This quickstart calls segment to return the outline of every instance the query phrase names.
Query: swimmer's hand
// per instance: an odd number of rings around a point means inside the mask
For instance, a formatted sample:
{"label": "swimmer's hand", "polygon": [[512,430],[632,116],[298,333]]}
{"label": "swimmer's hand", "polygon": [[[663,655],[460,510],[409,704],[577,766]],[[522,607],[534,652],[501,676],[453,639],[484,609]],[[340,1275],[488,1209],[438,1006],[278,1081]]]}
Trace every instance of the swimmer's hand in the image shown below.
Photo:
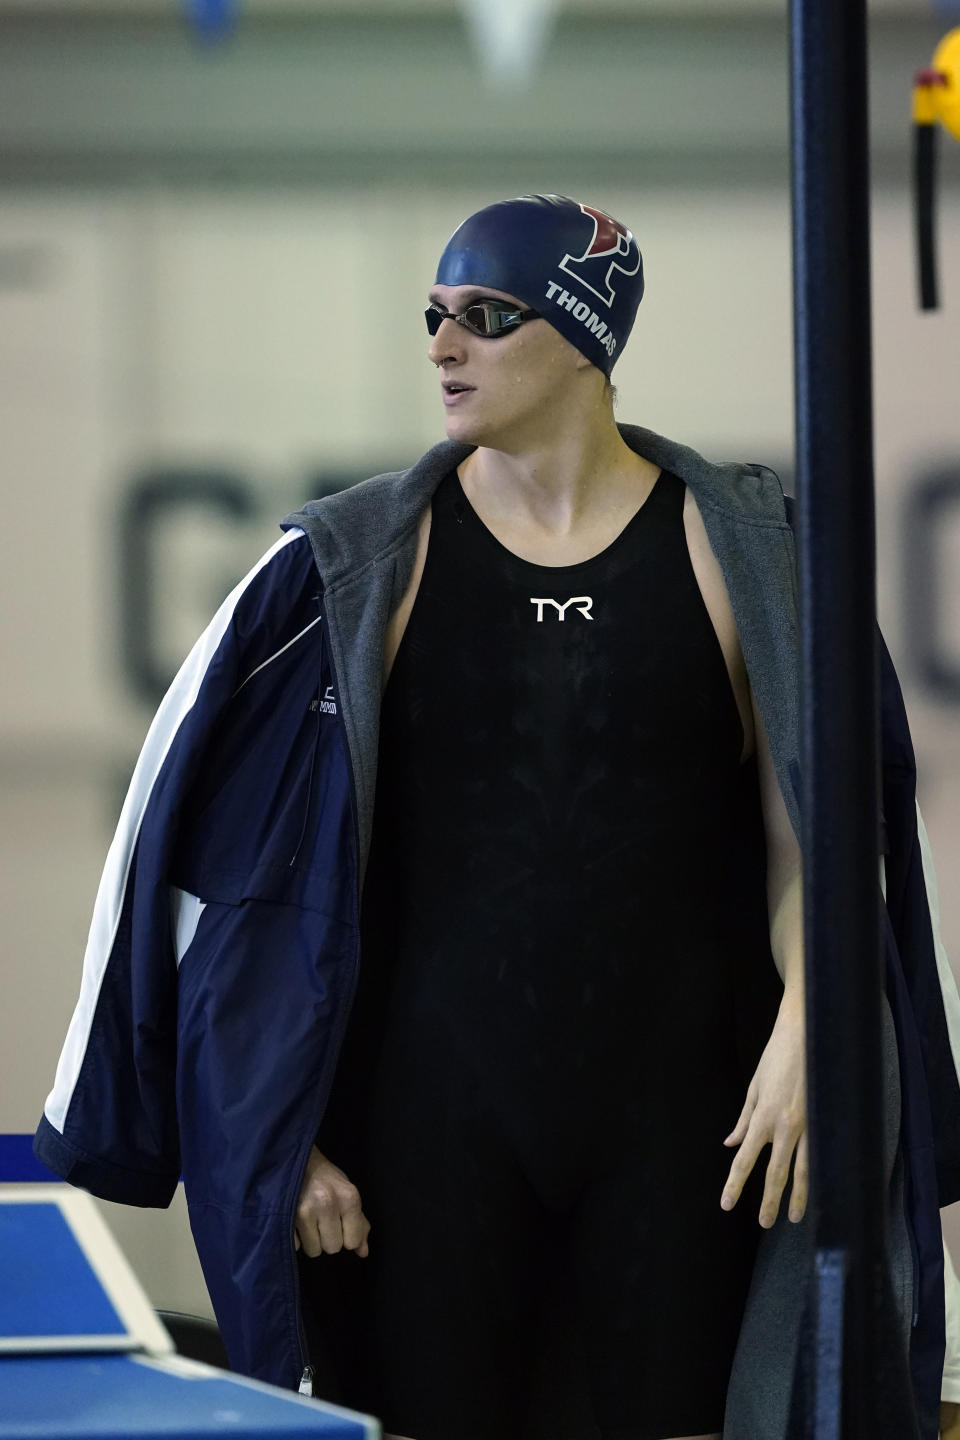
{"label": "swimmer's hand", "polygon": [[362,1210],[359,1192],[344,1173],[315,1147],[311,1146],[298,1201],[294,1230],[295,1248],[312,1258],[348,1249],[365,1258],[369,1253],[368,1238],[371,1227]]}
{"label": "swimmer's hand", "polygon": [[745,1183],[765,1145],[771,1145],[759,1218],[762,1228],[773,1227],[795,1154],[794,1171],[789,1206],[789,1219],[796,1224],[806,1211],[809,1184],[803,994],[787,989],[771,1035],[749,1087],[746,1100],[734,1130],[723,1142],[728,1146],[740,1146],[726,1179],[720,1206],[728,1211],[737,1203]]}

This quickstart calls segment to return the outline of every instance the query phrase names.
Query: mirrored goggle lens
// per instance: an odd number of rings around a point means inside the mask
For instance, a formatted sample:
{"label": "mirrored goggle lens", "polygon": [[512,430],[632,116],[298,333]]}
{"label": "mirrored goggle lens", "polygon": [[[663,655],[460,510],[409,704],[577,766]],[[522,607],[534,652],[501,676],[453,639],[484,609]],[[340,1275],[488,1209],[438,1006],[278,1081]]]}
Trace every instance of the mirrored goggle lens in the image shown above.
{"label": "mirrored goggle lens", "polygon": [[425,314],[426,323],[429,334],[432,336],[436,335],[444,319],[448,317],[447,312],[441,311],[436,306],[431,306],[426,309]]}
{"label": "mirrored goggle lens", "polygon": [[454,319],[476,334],[487,338],[504,333],[522,323],[521,313],[514,310],[509,310],[486,304],[476,304],[457,315],[435,305],[431,305],[425,312],[427,327],[431,336],[436,335],[443,321],[448,318]]}

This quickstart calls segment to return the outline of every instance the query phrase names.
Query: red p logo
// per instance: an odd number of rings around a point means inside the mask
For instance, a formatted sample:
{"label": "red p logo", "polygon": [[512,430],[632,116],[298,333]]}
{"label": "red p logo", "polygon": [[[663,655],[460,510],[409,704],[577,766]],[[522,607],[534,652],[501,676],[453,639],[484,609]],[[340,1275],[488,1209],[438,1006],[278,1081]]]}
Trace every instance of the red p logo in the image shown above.
{"label": "red p logo", "polygon": [[593,234],[584,252],[578,256],[566,254],[558,266],[610,308],[616,293],[612,277],[615,270],[628,277],[636,276],[641,264],[641,257],[636,240],[627,228],[604,212],[580,203],[580,209],[593,223]]}

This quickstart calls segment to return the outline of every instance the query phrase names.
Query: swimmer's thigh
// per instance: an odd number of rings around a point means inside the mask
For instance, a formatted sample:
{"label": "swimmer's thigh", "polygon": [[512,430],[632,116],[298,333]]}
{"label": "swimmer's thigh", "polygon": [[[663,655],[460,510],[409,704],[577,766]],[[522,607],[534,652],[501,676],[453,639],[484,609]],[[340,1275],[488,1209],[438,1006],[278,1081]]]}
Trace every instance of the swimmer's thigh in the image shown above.
{"label": "swimmer's thigh", "polygon": [[701,1159],[678,1158],[670,1169],[653,1168],[637,1146],[626,1147],[621,1164],[592,1181],[576,1209],[574,1260],[582,1330],[593,1409],[604,1440],[663,1440],[668,1437],[710,1434],[722,1431],[726,1391],[753,1262],[758,1222],[745,1208],[753,1193],[732,1213],[722,1212],[718,1201],[731,1156],[721,1145],[694,1147]]}
{"label": "swimmer's thigh", "polygon": [[367,1373],[371,1378],[371,1407],[383,1420],[386,1432],[428,1440],[508,1440],[519,1437],[529,1398],[530,1370],[529,1341],[541,1276],[540,1213],[534,1195],[471,1083],[450,1078],[447,1084],[420,1096],[414,1128],[410,1112],[385,1103],[377,1124],[365,1181],[364,1206],[371,1223],[368,1287]]}

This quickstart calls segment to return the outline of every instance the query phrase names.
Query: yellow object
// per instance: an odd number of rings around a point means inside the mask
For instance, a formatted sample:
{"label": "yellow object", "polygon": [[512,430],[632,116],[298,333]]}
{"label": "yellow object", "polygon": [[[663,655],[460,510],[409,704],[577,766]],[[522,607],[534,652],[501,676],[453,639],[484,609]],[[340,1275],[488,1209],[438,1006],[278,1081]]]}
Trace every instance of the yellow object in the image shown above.
{"label": "yellow object", "polygon": [[948,33],[940,43],[934,55],[933,68],[948,79],[946,85],[939,88],[939,117],[941,123],[960,141],[960,26]]}
{"label": "yellow object", "polygon": [[916,79],[913,92],[913,123],[932,125],[938,121],[960,141],[960,26],[946,34],[936,49],[930,69],[919,74]]}
{"label": "yellow object", "polygon": [[914,124],[933,125],[939,120],[939,101],[943,86],[942,80],[933,80],[931,71],[925,71],[915,82],[913,92],[912,117]]}

